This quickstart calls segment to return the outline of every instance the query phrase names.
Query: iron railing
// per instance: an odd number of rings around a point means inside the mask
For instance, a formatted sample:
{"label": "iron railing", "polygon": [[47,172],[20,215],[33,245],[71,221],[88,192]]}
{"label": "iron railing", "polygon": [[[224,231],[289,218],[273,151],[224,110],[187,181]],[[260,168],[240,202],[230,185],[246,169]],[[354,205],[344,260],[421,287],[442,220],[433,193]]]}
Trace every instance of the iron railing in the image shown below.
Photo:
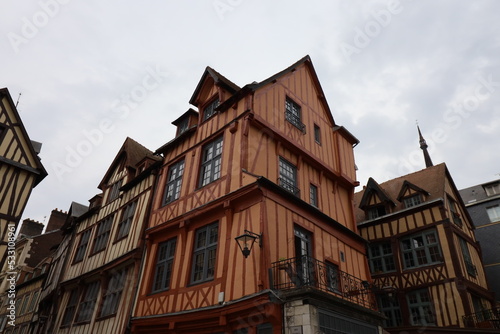
{"label": "iron railing", "polygon": [[496,308],[484,310],[469,315],[463,316],[463,321],[465,326],[471,328],[487,328],[500,329],[500,307],[496,307]]}
{"label": "iron railing", "polygon": [[272,263],[272,284],[274,289],[283,291],[306,288],[312,288],[329,293],[339,298],[355,303],[359,305],[373,310],[377,310],[375,297],[368,282],[340,270],[335,265],[323,262],[307,256],[301,256]]}
{"label": "iron railing", "polygon": [[300,117],[288,110],[286,110],[285,113],[285,119],[300,130],[304,133],[306,132],[305,130],[305,126],[301,121]]}
{"label": "iron railing", "polygon": [[294,183],[289,180],[285,178],[280,177],[279,179],[278,177],[278,182],[279,186],[283,188],[291,193],[297,197],[300,197],[300,190]]}

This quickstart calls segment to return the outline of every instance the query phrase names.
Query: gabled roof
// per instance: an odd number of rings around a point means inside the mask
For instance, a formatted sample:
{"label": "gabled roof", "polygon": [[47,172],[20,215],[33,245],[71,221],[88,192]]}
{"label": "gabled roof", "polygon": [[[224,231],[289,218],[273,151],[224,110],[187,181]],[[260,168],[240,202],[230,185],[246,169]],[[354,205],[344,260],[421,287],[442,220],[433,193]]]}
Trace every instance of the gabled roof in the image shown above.
{"label": "gabled roof", "polygon": [[[18,112],[15,104],[7,88],[2,88],[0,91],[0,104],[3,104],[4,97],[6,100],[8,105],[13,114],[15,119],[8,120],[8,122],[17,128],[20,132],[24,140],[17,138],[18,132],[13,129],[10,129],[13,133],[17,145],[24,147],[24,152],[29,155],[25,160],[34,162],[31,166],[20,162],[9,159],[5,157],[0,157],[0,161],[3,161],[4,163],[13,164],[20,168],[27,170],[37,175],[35,183],[35,186],[45,178],[48,174],[41,162],[38,153],[40,151],[41,143],[31,141]],[[2,107],[0,106],[1,110],[7,106]]]}
{"label": "gabled roof", "polygon": [[106,184],[109,178],[120,163],[124,158],[124,167],[129,167],[135,169],[137,164],[145,157],[149,157],[152,159],[157,160],[160,158],[153,154],[153,152],[148,149],[129,137],[127,137],[107,171],[99,185],[98,188],[102,190],[104,185]]}
{"label": "gabled roof", "polygon": [[207,79],[208,78],[212,78],[216,86],[217,85],[225,89],[231,94],[233,94],[240,90],[240,87],[235,84],[209,66],[207,66],[191,98],[190,97],[189,103],[197,107],[199,102],[198,99],[200,94]]}
{"label": "gabled roof", "polygon": [[364,190],[364,192],[360,202],[359,207],[363,209],[367,207],[372,194],[376,194],[382,202],[388,203],[394,206],[396,206],[396,204],[392,199],[384,190],[374,179],[370,177]]}
{"label": "gabled roof", "polygon": [[403,198],[405,193],[407,189],[412,189],[416,191],[417,192],[427,195],[427,196],[431,194],[427,191],[417,186],[412,183],[406,180],[404,181],[399,194],[398,193],[397,200],[399,201]]}

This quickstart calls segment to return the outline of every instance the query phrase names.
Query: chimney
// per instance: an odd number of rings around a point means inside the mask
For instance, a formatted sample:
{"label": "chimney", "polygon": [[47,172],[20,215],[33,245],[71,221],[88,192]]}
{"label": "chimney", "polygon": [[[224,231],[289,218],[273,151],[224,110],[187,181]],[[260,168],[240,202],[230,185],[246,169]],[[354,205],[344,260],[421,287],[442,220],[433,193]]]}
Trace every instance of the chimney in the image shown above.
{"label": "chimney", "polygon": [[25,219],[22,224],[19,234],[19,236],[23,236],[22,235],[31,237],[34,236],[39,235],[42,233],[44,226],[43,224],[33,220],[29,219]]}
{"label": "chimney", "polygon": [[67,217],[67,212],[62,212],[64,211],[56,209],[52,210],[51,214],[49,218],[45,232],[46,233],[51,231],[60,229],[63,225]]}

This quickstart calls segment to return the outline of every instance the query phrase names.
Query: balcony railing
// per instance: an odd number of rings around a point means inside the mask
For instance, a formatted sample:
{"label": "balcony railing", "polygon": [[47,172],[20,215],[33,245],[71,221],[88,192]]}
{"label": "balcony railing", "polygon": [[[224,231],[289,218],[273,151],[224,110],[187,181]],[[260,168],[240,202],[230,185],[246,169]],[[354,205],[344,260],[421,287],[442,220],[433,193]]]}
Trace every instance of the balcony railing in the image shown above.
{"label": "balcony railing", "polygon": [[291,193],[297,197],[300,197],[300,189],[296,187],[296,185],[288,179],[280,177],[279,179],[278,177],[278,182],[279,186],[280,186]]}
{"label": "balcony railing", "polygon": [[496,307],[496,308],[485,310],[468,315],[463,316],[464,326],[471,328],[485,328],[500,329],[500,307]]}
{"label": "balcony railing", "polygon": [[272,263],[272,285],[274,289],[284,291],[305,288],[311,288],[330,293],[335,296],[373,310],[377,310],[374,294],[368,287],[369,283],[340,270],[335,266],[315,259],[307,256],[302,256]]}
{"label": "balcony railing", "polygon": [[286,120],[296,127],[304,133],[306,132],[305,127],[305,126],[301,121],[300,117],[288,110],[285,111],[285,116]]}

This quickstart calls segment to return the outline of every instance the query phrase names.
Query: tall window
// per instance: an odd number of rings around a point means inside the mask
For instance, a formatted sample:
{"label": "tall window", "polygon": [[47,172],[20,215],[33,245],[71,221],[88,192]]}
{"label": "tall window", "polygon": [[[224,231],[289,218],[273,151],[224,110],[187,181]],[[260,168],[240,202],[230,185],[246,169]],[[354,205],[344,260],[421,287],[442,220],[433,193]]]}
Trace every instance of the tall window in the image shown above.
{"label": "tall window", "polygon": [[460,244],[461,249],[465,264],[467,273],[475,278],[477,274],[476,266],[473,264],[472,260],[466,240],[460,237],[458,237]]}
{"label": "tall window", "polygon": [[338,265],[334,264],[330,262],[325,262],[326,266],[326,279],[327,289],[330,291],[336,292],[340,292],[340,284],[339,269]]}
{"label": "tall window", "polygon": [[221,137],[208,144],[203,147],[201,167],[200,174],[199,187],[202,187],[220,178],[221,172],[221,162],[223,143],[223,137]]}
{"label": "tall window", "polygon": [[319,144],[321,144],[321,134],[320,127],[318,125],[314,124],[314,134],[315,142]]}
{"label": "tall window", "polygon": [[461,227],[462,225],[462,221],[459,214],[457,209],[457,205],[455,201],[449,196],[448,197],[448,201],[450,208],[451,213],[452,215],[452,219],[455,224]]}
{"label": "tall window", "polygon": [[428,265],[436,263],[442,262],[439,244],[436,233],[435,231],[426,231],[401,240],[401,247],[403,258],[405,268],[410,268]]}
{"label": "tall window", "polygon": [[106,248],[110,233],[110,232],[112,225],[113,219],[113,215],[110,216],[106,218],[97,225],[97,234],[94,240],[93,253],[96,253]]}
{"label": "tall window", "polygon": [[137,202],[133,202],[126,206],[124,210],[123,211],[122,218],[119,224],[118,225],[118,230],[116,238],[117,240],[123,238],[128,235],[133,219],[136,207]]}
{"label": "tall window", "polygon": [[301,118],[301,109],[299,105],[289,98],[287,96],[285,104],[285,119],[293,125],[303,132],[305,132],[305,125],[302,123]]}
{"label": "tall window", "polygon": [[170,286],[171,275],[176,243],[176,239],[174,238],[160,244],[158,250],[157,260],[152,291],[153,293],[164,290],[168,289]]}
{"label": "tall window", "polygon": [[410,314],[410,320],[412,325],[435,325],[436,323],[434,312],[429,294],[426,289],[422,289],[411,292],[407,294],[407,300],[409,308]]}
{"label": "tall window", "polygon": [[79,296],[79,292],[77,288],[72,290],[71,291],[69,297],[68,302],[65,309],[64,314],[62,321],[61,326],[66,326],[70,325],[73,321],[73,320],[76,310],[78,304]]}
{"label": "tall window", "polygon": [[123,289],[124,289],[128,271],[128,268],[124,268],[112,274],[109,280],[108,285],[103,297],[102,306],[100,314],[101,317],[107,316],[116,313],[119,305]]}
{"label": "tall window", "polygon": [[83,322],[90,321],[95,308],[96,301],[97,301],[100,284],[99,280],[94,282],[87,284],[85,290],[83,299],[79,306],[76,322]]}
{"label": "tall window", "polygon": [[300,191],[297,186],[297,168],[292,164],[286,160],[280,157],[279,162],[279,185],[286,190],[290,192],[296,196],[300,196]]}
{"label": "tall window", "polygon": [[91,229],[88,229],[82,233],[80,239],[79,244],[76,251],[74,260],[73,262],[75,263],[83,260],[89,241],[91,233]]}
{"label": "tall window", "polygon": [[500,206],[498,205],[497,205],[490,207],[486,208],[488,216],[490,220],[490,222],[495,222],[500,221]]}
{"label": "tall window", "polygon": [[180,195],[183,175],[185,162],[186,161],[182,160],[170,166],[168,173],[163,203],[164,205],[178,199]]}
{"label": "tall window", "polygon": [[396,270],[394,258],[390,242],[382,242],[384,243],[373,244],[368,247],[368,252],[370,268],[372,274],[376,274],[394,271]]}
{"label": "tall window", "polygon": [[311,184],[310,185],[310,204],[314,206],[314,207],[318,207],[318,189],[315,185]]}
{"label": "tall window", "polygon": [[219,104],[220,104],[219,99],[216,99],[213,101],[204,108],[203,113],[203,121],[204,121],[215,115],[216,111],[215,109],[217,108]]}
{"label": "tall window", "polygon": [[120,181],[115,182],[111,187],[110,193],[108,199],[108,203],[118,198],[120,190],[122,184],[122,180],[118,180]]}
{"label": "tall window", "polygon": [[215,271],[216,254],[218,239],[218,223],[214,223],[196,230],[194,248],[191,279],[191,283],[198,283],[212,279],[213,279]]}
{"label": "tall window", "polygon": [[34,311],[35,307],[36,304],[37,306],[39,291],[36,291],[33,295],[31,299],[31,301],[27,311],[30,312]]}
{"label": "tall window", "polygon": [[404,198],[403,200],[405,207],[405,208],[409,208],[415,206],[422,203],[420,194],[417,194],[410,197]]}
{"label": "tall window", "polygon": [[389,319],[384,320],[384,327],[397,327],[402,325],[402,316],[398,300],[396,298],[392,298],[385,294],[381,294],[383,295],[378,295],[378,303],[380,311]]}

